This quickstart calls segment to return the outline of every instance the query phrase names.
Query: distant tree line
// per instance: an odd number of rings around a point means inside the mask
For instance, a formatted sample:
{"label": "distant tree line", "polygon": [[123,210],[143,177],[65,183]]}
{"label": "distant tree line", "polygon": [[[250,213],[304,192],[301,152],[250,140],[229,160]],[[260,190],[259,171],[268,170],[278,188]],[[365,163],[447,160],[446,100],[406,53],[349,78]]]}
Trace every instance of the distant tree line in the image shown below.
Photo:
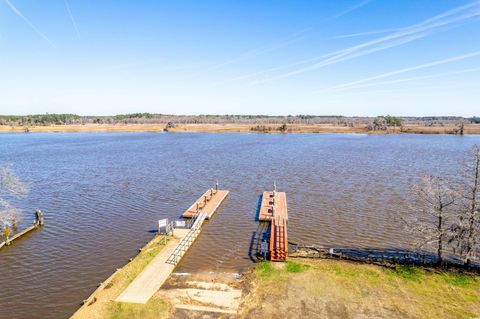
{"label": "distant tree line", "polygon": [[349,117],[334,115],[319,116],[317,115],[296,115],[280,116],[258,115],[174,115],[151,113],[133,113],[129,114],[122,114],[110,116],[82,116],[75,114],[43,114],[19,116],[15,115],[0,115],[0,125],[40,126],[45,125],[94,124],[165,124],[169,123],[182,124],[223,124],[232,123],[257,125],[308,124],[328,124],[336,126],[344,126],[348,127],[363,126],[367,126],[372,130],[385,130],[389,127],[401,127],[404,123],[431,126],[439,126],[463,123],[480,123],[480,117],[467,118],[457,117],[396,117],[392,116],[366,117]]}
{"label": "distant tree line", "polygon": [[21,126],[30,125],[53,125],[72,124],[78,122],[81,118],[81,116],[74,114],[43,114],[41,115],[28,115],[24,116],[6,115],[0,115],[0,125],[23,125]]}

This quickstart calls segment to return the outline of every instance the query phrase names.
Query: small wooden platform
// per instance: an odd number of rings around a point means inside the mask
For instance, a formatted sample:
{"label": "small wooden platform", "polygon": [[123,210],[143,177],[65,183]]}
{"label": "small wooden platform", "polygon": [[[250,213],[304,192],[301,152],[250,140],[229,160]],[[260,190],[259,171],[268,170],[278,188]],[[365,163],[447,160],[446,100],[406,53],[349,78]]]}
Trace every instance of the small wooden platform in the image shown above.
{"label": "small wooden platform", "polygon": [[[259,215],[259,221],[271,221],[272,217],[273,209],[273,192],[267,192],[267,191],[263,193],[261,207]],[[284,217],[284,218],[288,220],[287,206],[286,199],[286,192],[276,192],[275,205],[276,205],[277,213],[281,211]]]}
{"label": "small wooden platform", "polygon": [[[259,216],[259,221],[270,221],[271,225],[270,234],[270,259],[273,261],[286,261],[288,250],[287,225],[288,215],[286,196],[285,192],[275,192],[275,199],[273,192],[264,192],[260,209]],[[273,206],[275,206],[275,217],[273,214]]]}
{"label": "small wooden platform", "polygon": [[192,218],[197,216],[198,211],[205,212],[207,215],[207,219],[211,218],[211,217],[215,212],[230,192],[227,190],[219,190],[209,189],[191,206],[181,215],[185,218]]}

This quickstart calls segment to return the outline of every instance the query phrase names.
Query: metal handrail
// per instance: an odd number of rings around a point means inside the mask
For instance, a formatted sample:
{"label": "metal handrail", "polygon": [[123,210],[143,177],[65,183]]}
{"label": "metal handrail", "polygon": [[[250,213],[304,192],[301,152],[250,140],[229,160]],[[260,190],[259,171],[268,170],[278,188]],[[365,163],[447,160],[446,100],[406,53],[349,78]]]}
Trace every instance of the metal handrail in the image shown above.
{"label": "metal handrail", "polygon": [[166,263],[175,265],[179,262],[179,258],[181,258],[194,241],[200,232],[200,229],[208,214],[201,212],[196,216],[192,226],[189,231],[181,241],[174,251],[167,260]]}

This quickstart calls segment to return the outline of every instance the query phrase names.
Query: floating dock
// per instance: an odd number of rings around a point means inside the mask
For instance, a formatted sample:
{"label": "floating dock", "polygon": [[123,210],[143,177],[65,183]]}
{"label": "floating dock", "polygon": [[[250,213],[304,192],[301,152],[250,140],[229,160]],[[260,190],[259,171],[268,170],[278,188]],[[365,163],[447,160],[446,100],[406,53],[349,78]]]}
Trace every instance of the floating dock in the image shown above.
{"label": "floating dock", "polygon": [[271,261],[286,261],[287,258],[288,248],[287,227],[288,215],[286,196],[285,192],[278,192],[274,191],[272,192],[265,192],[263,193],[261,205],[258,217],[260,221],[266,221],[270,222],[270,239],[269,248]]}
{"label": "floating dock", "polygon": [[185,218],[192,218],[196,217],[201,212],[206,213],[206,219],[210,219],[217,209],[227,196],[230,192],[227,190],[223,190],[209,189],[193,204],[181,215]]}

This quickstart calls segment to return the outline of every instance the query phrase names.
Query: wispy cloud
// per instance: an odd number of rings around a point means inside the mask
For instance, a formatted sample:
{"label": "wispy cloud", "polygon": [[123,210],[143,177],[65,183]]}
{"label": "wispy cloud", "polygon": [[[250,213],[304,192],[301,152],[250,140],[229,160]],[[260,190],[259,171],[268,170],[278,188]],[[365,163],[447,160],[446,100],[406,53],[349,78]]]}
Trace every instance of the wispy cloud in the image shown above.
{"label": "wispy cloud", "polygon": [[[466,21],[480,16],[480,0],[475,2],[455,8],[425,20],[419,23],[403,28],[398,31],[348,48],[333,52],[309,59],[257,72],[254,76],[258,78],[260,76],[262,80],[257,79],[257,83],[287,78],[296,75],[328,66],[352,59],[399,46],[425,37],[437,31],[456,26]],[[275,75],[275,71],[289,69],[290,71]],[[241,76],[236,79],[244,79],[249,77]],[[291,69],[296,66],[301,67]],[[313,60],[315,63],[311,64]]]}
{"label": "wispy cloud", "polygon": [[243,53],[236,57],[230,60],[213,65],[207,70],[212,70],[219,69],[232,64],[240,62],[260,56],[264,54],[279,50],[284,47],[294,43],[304,38],[306,33],[308,33],[312,28],[305,28],[289,36],[280,42],[272,46],[266,47],[261,47],[253,49]]}
{"label": "wispy cloud", "polygon": [[383,30],[369,31],[356,33],[341,35],[333,37],[331,38],[334,39],[348,38],[359,37],[364,36],[373,35],[398,31],[403,30],[400,28],[397,28],[393,29],[387,29]]}
{"label": "wispy cloud", "polygon": [[55,44],[43,33],[25,16],[8,0],[5,0],[5,2],[15,14],[25,21],[29,27],[33,30],[42,38],[46,41],[54,48],[56,48]]}
{"label": "wispy cloud", "polygon": [[71,11],[70,6],[68,0],[64,0],[65,6],[68,14],[73,26],[78,37],[80,37],[80,33],[76,23],[76,21]]}
{"label": "wispy cloud", "polygon": [[363,7],[371,2],[373,0],[364,0],[348,8],[332,17],[332,19],[335,19],[348,14]]}
{"label": "wispy cloud", "polygon": [[456,75],[476,72],[480,72],[480,67],[474,67],[476,68],[471,68],[453,71],[433,74],[421,76],[411,77],[392,80],[378,82],[370,83],[361,83],[356,85],[352,85],[344,88],[339,88],[338,90],[358,89],[359,88],[373,87],[400,83],[411,82],[428,79],[438,78],[452,76]]}
{"label": "wispy cloud", "polygon": [[[359,87],[359,85],[377,80],[394,76],[405,73],[433,67],[449,63],[460,61],[466,59],[475,57],[480,56],[480,51],[473,52],[457,56],[426,63],[397,70],[381,74],[350,82],[342,84],[337,85],[327,89],[328,90],[341,90],[349,88]],[[326,91],[322,90],[318,92]]]}

